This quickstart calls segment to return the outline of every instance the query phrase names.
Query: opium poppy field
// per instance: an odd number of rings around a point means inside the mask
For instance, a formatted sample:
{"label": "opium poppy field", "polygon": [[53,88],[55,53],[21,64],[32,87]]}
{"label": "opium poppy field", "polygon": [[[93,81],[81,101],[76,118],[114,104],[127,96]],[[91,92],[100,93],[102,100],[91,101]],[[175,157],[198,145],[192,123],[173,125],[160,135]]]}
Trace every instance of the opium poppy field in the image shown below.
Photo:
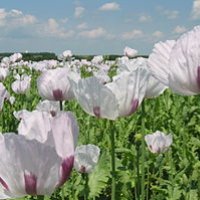
{"label": "opium poppy field", "polygon": [[196,200],[200,200],[200,99],[199,95],[200,91],[200,27],[196,26],[176,40],[169,40],[155,44],[151,54],[146,58],[140,57],[135,49],[125,47],[123,56],[111,61],[102,56],[95,56],[91,61],[74,59],[71,50],[65,50],[57,60],[47,60],[38,62],[24,61],[22,54],[16,53],[1,60],[0,75],[0,129],[1,133],[0,138],[0,199],[13,199],[92,200]]}

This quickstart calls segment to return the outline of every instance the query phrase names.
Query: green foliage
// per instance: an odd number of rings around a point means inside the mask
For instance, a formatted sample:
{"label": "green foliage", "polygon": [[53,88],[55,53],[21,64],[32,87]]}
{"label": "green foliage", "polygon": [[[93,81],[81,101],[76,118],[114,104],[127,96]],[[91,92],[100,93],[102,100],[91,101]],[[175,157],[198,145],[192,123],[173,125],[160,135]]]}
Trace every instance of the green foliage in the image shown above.
{"label": "green foliage", "polygon": [[[55,53],[47,52],[40,52],[38,53],[22,53],[23,59],[25,61],[36,61],[49,60],[53,59],[57,60],[57,55]],[[14,53],[0,53],[0,60],[4,57],[8,57],[12,55]]]}
{"label": "green foliage", "polygon": [[98,197],[106,187],[110,176],[110,170],[109,155],[106,153],[102,153],[97,166],[96,166],[94,170],[89,176],[89,181],[88,183],[90,192],[89,195],[90,198]]}

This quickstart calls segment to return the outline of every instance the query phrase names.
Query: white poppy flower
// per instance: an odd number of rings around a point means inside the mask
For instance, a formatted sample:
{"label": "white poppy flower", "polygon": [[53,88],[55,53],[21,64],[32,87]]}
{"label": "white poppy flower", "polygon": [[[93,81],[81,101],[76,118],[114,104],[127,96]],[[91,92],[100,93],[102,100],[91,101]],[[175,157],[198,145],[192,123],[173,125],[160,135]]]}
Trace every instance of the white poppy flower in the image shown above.
{"label": "white poppy flower", "polygon": [[8,57],[3,57],[1,61],[1,67],[8,68],[10,64],[10,58]]}
{"label": "white poppy flower", "polygon": [[92,60],[91,59],[91,63],[93,63],[93,65],[100,64],[102,63],[104,59],[102,55],[97,55],[99,56],[94,56]]}
{"label": "white poppy flower", "polygon": [[14,96],[10,96],[9,101],[11,105],[13,105],[15,101],[15,97]]}
{"label": "white poppy flower", "polygon": [[62,162],[60,168],[60,179],[58,184],[59,186],[63,184],[69,178],[71,171],[73,167],[74,159],[74,153],[77,141],[78,135],[79,130],[78,125],[74,116],[71,112],[62,112],[58,113],[55,117],[51,117],[47,112],[33,111],[30,115],[25,118],[21,119],[18,129],[18,134],[25,136],[29,140],[36,140],[40,142],[40,143],[44,143],[52,147],[54,147],[58,155],[62,158]]}
{"label": "white poppy flower", "polygon": [[10,95],[3,84],[0,82],[0,112],[2,110],[4,103],[4,101],[9,99],[10,97]]}
{"label": "white poppy flower", "polygon": [[124,50],[124,56],[126,56],[130,58],[135,57],[138,53],[138,51],[129,47],[125,47]]}
{"label": "white poppy flower", "polygon": [[73,54],[72,54],[71,50],[66,50],[62,53],[62,57],[65,59],[67,59],[71,58]]}
{"label": "white poppy flower", "polygon": [[146,89],[147,84],[149,76],[148,71],[144,68],[137,68],[137,69],[131,72],[124,72],[120,74],[115,77],[113,77],[114,81],[105,85],[115,94],[116,99],[117,97],[118,104],[119,116],[128,116],[135,112],[141,103],[145,95]]}
{"label": "white poppy flower", "polygon": [[79,172],[84,173],[91,173],[94,168],[96,165],[98,161],[100,153],[100,151],[99,147],[96,146],[91,144],[87,144],[89,145],[83,145],[76,147],[75,154],[74,164],[74,168]]}
{"label": "white poppy flower", "polygon": [[14,117],[18,120],[22,120],[21,119],[29,117],[31,114],[31,112],[25,109],[18,111],[14,111],[13,113]]}
{"label": "white poppy flower", "polygon": [[0,67],[0,81],[6,80],[5,79],[9,74],[9,69],[7,68]]}
{"label": "white poppy flower", "polygon": [[10,62],[13,63],[14,63],[21,60],[22,58],[22,54],[20,53],[14,53],[14,54],[10,56]]}
{"label": "white poppy flower", "polygon": [[162,83],[168,86],[169,86],[169,81],[168,77],[170,69],[169,64],[169,60],[172,49],[174,46],[176,42],[175,40],[166,40],[168,41],[156,43],[154,46],[153,51],[149,56],[148,61],[148,65],[151,72],[153,76],[157,79]]}
{"label": "white poppy flower", "polygon": [[58,185],[60,178],[60,168],[62,160],[58,155],[53,147],[39,142],[35,140],[29,141],[23,136],[12,133],[7,133],[0,136],[0,155],[1,159],[0,166],[0,198],[16,198],[28,195],[51,195],[55,189]]}
{"label": "white poppy flower", "polygon": [[105,84],[101,83],[96,77],[91,77],[84,79],[79,80],[78,84],[74,84],[74,92],[77,100],[85,112],[94,116],[114,120],[118,117],[123,116],[127,116],[131,114],[136,111],[142,100],[145,94],[146,86],[148,79],[148,74],[146,69],[142,68],[138,68],[138,69],[132,72],[124,72],[123,74],[116,76],[112,82]]}
{"label": "white poppy flower", "polygon": [[164,43],[160,42],[154,46],[153,52],[150,56],[148,62],[150,69],[154,76],[166,85],[167,85],[175,92],[182,95],[192,95],[200,93],[200,59],[199,61],[200,53],[200,26],[196,26],[190,31],[184,34],[176,41],[167,41]]}
{"label": "white poppy flower", "polygon": [[146,135],[145,138],[144,138],[150,151],[153,153],[162,153],[166,151],[172,143],[172,136],[171,134],[167,135],[166,136],[163,132],[157,131],[155,133]]}
{"label": "white poppy flower", "polygon": [[[52,135],[53,140],[49,140],[49,145],[55,145],[58,153],[61,157],[65,158],[68,154],[71,155],[74,150],[76,142],[77,142],[78,132],[79,131],[77,123],[75,118],[71,112],[60,112],[54,117],[50,117],[52,116],[48,114],[50,113],[38,111],[36,110],[27,115],[26,117],[22,119],[18,127],[18,134],[26,136],[26,138],[31,140],[34,139],[38,140],[38,141],[43,143],[47,141],[49,134]],[[62,139],[65,138],[67,139]]]}
{"label": "white poppy flower", "polygon": [[124,61],[120,63],[118,71],[119,74],[125,72],[123,71],[127,71],[131,72],[134,71],[138,68],[145,68],[149,76],[149,80],[148,78],[145,94],[145,98],[149,98],[156,97],[163,93],[167,86],[162,83],[157,79],[152,76],[149,69],[147,65],[147,59],[142,57],[139,57],[135,59],[124,60]]}
{"label": "white poppy flower", "polygon": [[113,120],[117,118],[119,114],[118,107],[118,102],[116,98],[114,93],[107,87],[102,83],[95,77],[88,77],[90,78],[80,79],[77,84],[73,81],[70,81],[73,83],[74,93],[77,100],[83,109],[84,111],[93,116],[110,119]]}
{"label": "white poppy flower", "polygon": [[93,74],[100,82],[104,84],[110,82],[111,80],[107,73],[103,70],[97,70],[99,71],[94,71]]}
{"label": "white poppy flower", "polygon": [[71,90],[70,81],[69,83],[68,76],[68,69],[64,68],[58,68],[56,69],[52,69],[44,72],[38,77],[37,81],[37,85],[38,91],[41,97],[45,99],[56,101],[69,100],[73,98],[73,93]]}
{"label": "white poppy flower", "polygon": [[175,92],[179,94],[185,95],[189,95],[198,94],[200,93],[200,26],[196,26],[190,31],[184,34],[178,39],[171,52],[169,62],[170,69],[169,74],[169,87]]}
{"label": "white poppy flower", "polygon": [[31,89],[30,88],[31,81],[31,77],[26,75],[19,76],[21,77],[19,78],[16,74],[16,79],[18,79],[14,81],[11,86],[12,90],[17,94],[23,94],[27,92],[27,90]]}
{"label": "white poppy flower", "polygon": [[138,57],[137,59],[133,59],[136,61],[131,64],[133,65],[132,68],[137,68],[137,67],[141,68],[141,67],[146,69],[147,70],[149,74],[149,78],[147,84],[145,95],[145,98],[153,98],[158,96],[162,94],[168,87],[161,82],[157,79],[153,77],[149,70],[147,63],[147,59],[146,58]]}
{"label": "white poppy flower", "polygon": [[50,113],[53,117],[54,116],[60,111],[60,106],[59,102],[54,101],[44,100],[45,101],[40,101],[36,107],[37,110]]}

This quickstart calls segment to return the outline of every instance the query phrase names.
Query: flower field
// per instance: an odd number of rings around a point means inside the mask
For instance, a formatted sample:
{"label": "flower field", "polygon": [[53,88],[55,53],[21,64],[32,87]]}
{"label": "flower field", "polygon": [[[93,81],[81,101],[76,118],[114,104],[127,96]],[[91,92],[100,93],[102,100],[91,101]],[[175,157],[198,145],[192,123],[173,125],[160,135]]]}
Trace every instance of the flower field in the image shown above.
{"label": "flower field", "polygon": [[[54,200],[65,199],[74,200],[78,199],[115,200],[200,200],[200,117],[199,96],[200,40],[199,36],[200,28],[195,29],[187,33],[176,41],[157,44],[148,59],[135,57],[137,52],[127,48],[125,51],[124,56],[113,61],[107,61],[101,56],[94,57],[92,61],[82,60],[74,60],[71,51],[66,51],[56,60],[33,62],[24,62],[20,54],[15,54],[1,60],[0,76],[1,81],[0,90],[0,149],[0,199],[50,199]],[[171,64],[174,68],[167,67],[172,70],[168,73],[165,67]],[[191,48],[184,44],[188,41],[192,43]],[[170,50],[177,54],[170,55]],[[196,37],[193,43],[189,40]]]}

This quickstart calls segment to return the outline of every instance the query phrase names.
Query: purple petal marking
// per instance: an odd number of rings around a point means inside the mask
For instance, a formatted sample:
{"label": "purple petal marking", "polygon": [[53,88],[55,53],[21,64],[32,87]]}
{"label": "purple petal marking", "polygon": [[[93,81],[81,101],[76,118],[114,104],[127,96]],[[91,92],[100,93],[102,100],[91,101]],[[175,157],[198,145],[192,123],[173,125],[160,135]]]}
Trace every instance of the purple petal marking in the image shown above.
{"label": "purple petal marking", "polygon": [[129,112],[128,115],[130,115],[136,111],[138,107],[139,103],[139,100],[137,99],[133,99],[131,102],[131,107]]}
{"label": "purple petal marking", "polygon": [[101,116],[100,109],[100,108],[101,107],[97,106],[93,108],[93,112],[96,117],[100,117]]}
{"label": "purple petal marking", "polygon": [[63,92],[59,89],[55,90],[53,90],[53,96],[56,101],[62,101],[63,99]]}
{"label": "purple petal marking", "polygon": [[58,187],[62,186],[67,180],[69,177],[73,167],[74,161],[74,156],[71,156],[67,158],[62,161],[61,168],[61,177],[57,186]]}
{"label": "purple petal marking", "polygon": [[200,66],[198,66],[197,71],[197,82],[199,89],[200,87]]}
{"label": "purple petal marking", "polygon": [[5,181],[0,177],[0,183],[5,189],[9,191],[9,188]]}
{"label": "purple petal marking", "polygon": [[37,178],[34,174],[30,173],[29,174],[25,173],[24,174],[25,186],[25,190],[27,194],[32,195],[36,195],[37,193]]}
{"label": "purple petal marking", "polygon": [[54,117],[56,116],[56,112],[54,111],[50,111],[51,116]]}
{"label": "purple petal marking", "polygon": [[86,173],[86,167],[82,165],[80,168],[79,172],[82,173]]}

